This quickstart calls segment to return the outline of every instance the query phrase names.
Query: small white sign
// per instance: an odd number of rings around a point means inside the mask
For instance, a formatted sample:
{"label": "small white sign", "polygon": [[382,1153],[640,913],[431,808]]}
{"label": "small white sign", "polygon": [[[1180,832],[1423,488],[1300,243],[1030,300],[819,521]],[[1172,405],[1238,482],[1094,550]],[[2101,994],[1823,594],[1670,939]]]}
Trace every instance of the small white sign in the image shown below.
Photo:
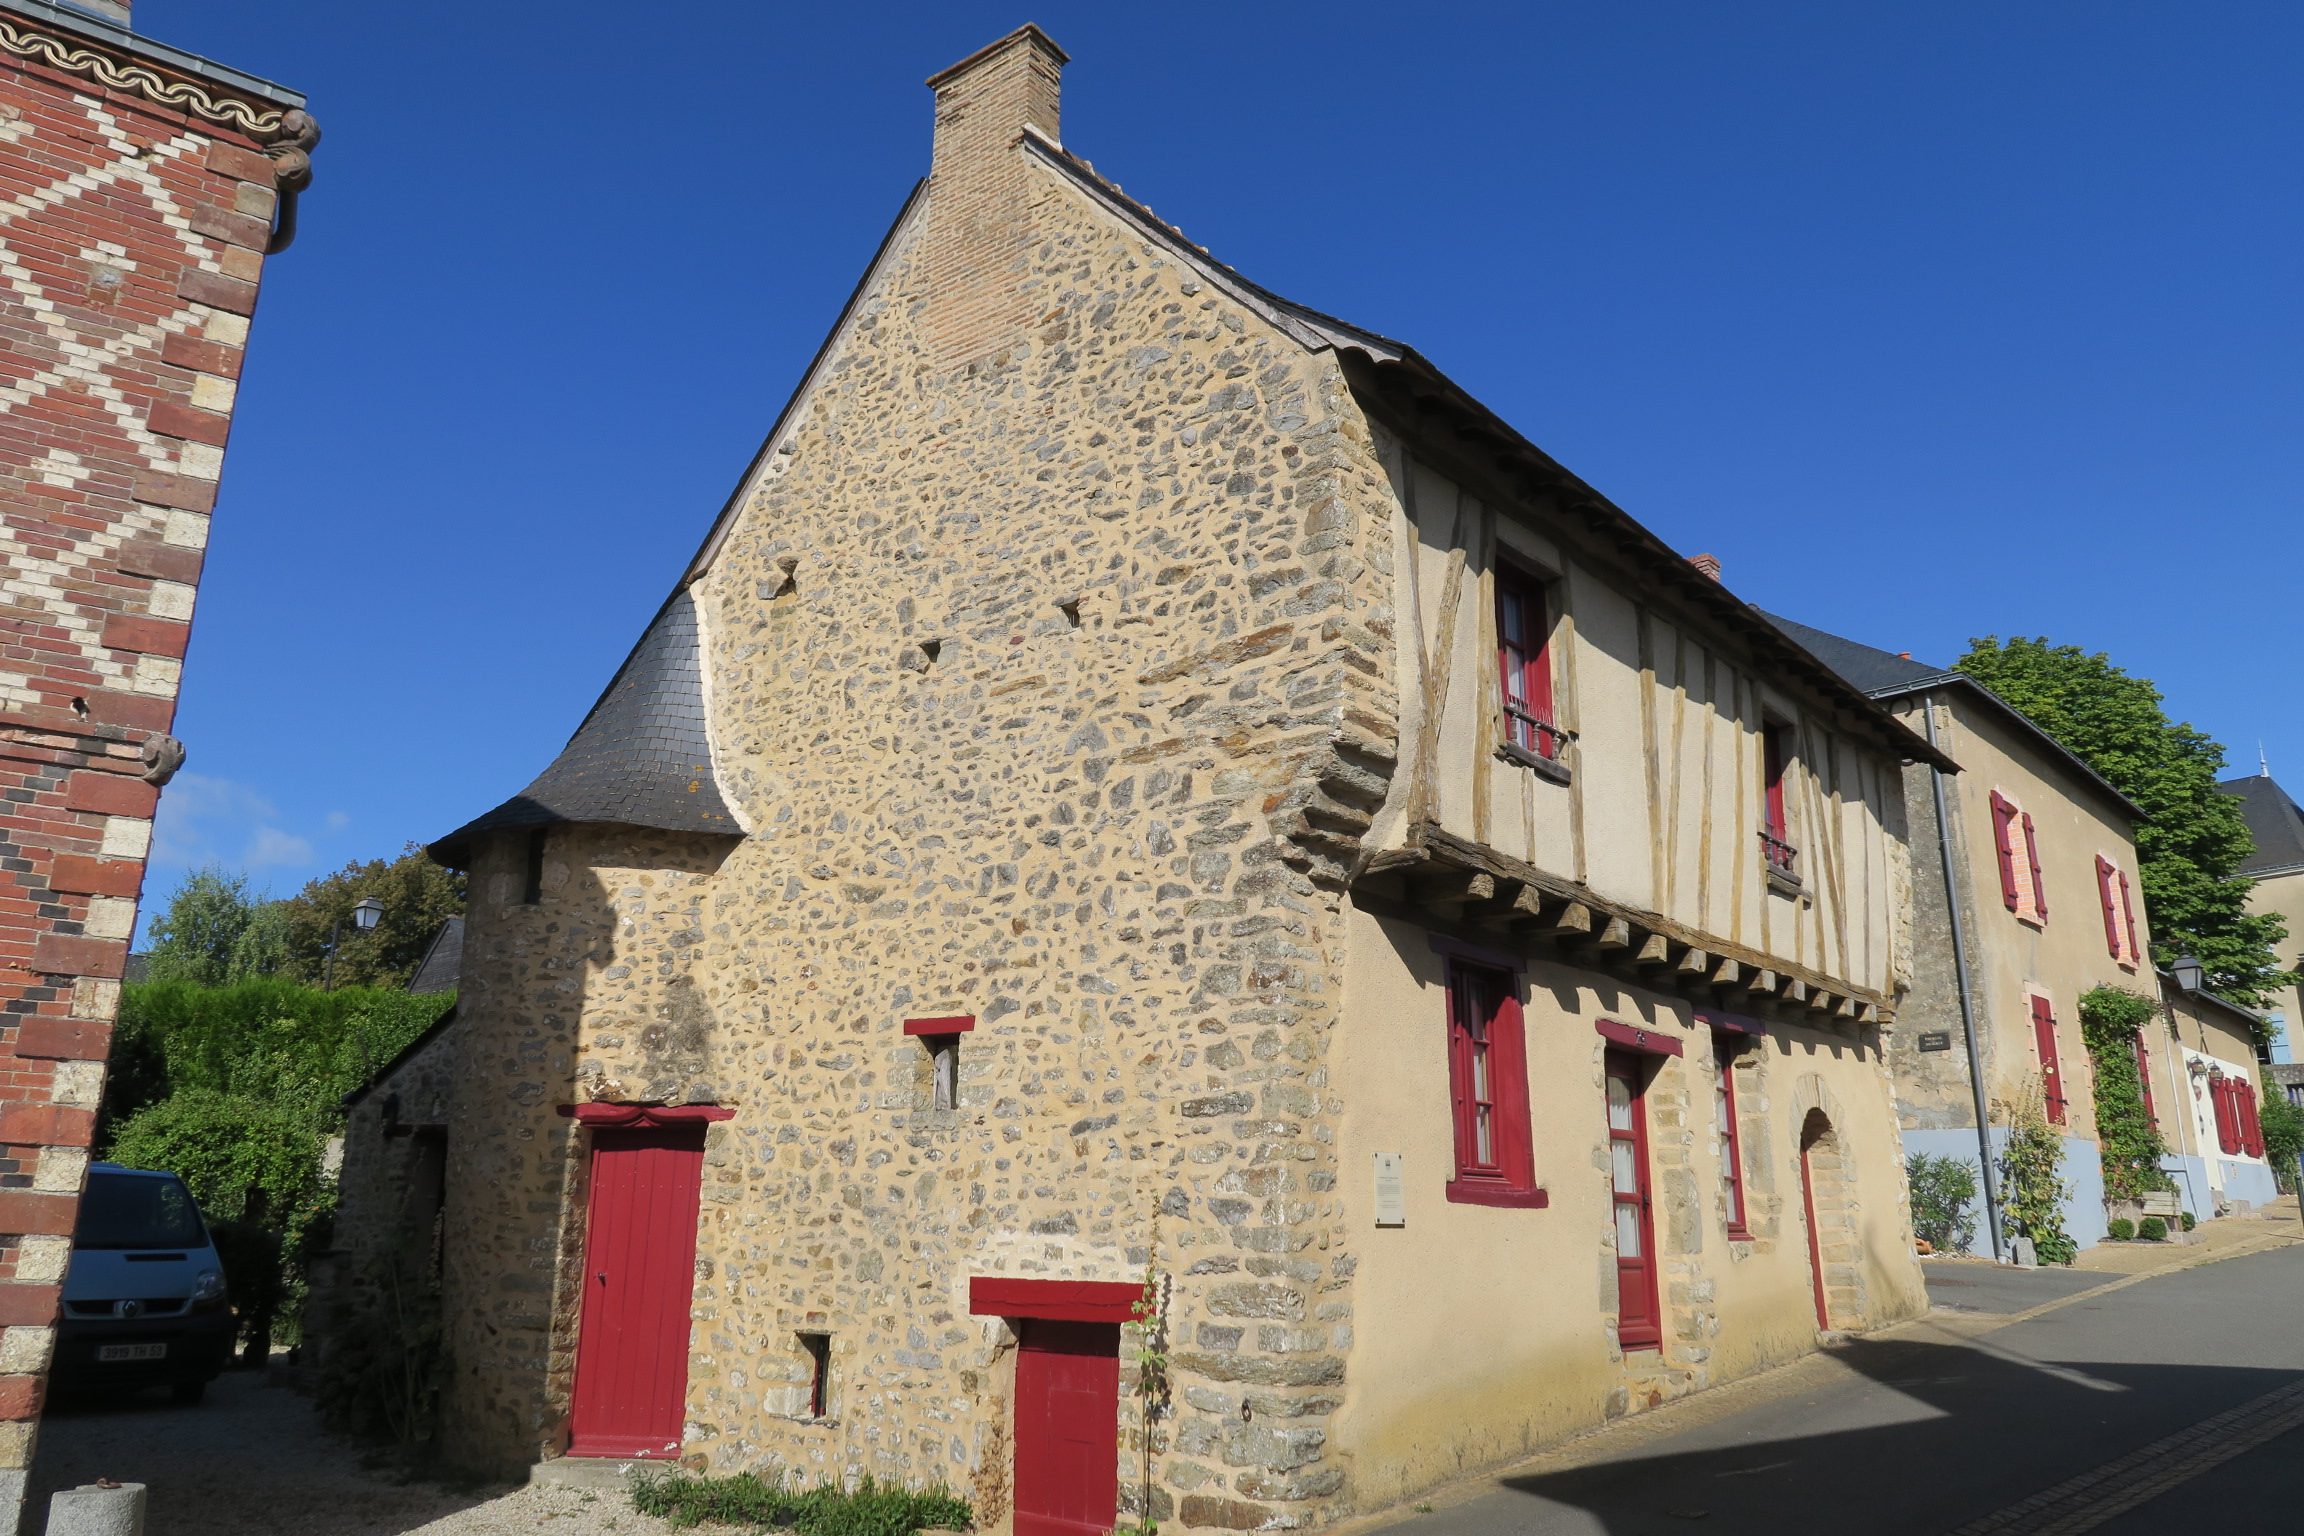
{"label": "small white sign", "polygon": [[1404,1158],[1400,1153],[1378,1152],[1373,1155],[1374,1166],[1375,1220],[1378,1227],[1403,1227],[1405,1223]]}

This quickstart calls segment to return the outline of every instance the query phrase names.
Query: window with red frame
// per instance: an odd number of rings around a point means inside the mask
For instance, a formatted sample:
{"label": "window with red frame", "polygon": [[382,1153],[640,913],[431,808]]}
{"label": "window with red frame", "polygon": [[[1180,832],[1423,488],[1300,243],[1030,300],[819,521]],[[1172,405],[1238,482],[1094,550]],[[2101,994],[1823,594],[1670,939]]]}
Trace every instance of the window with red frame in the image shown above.
{"label": "window with red frame", "polygon": [[2142,1104],[2149,1123],[2155,1127],[2159,1124],[2154,1098],[2149,1054],[2145,1036],[2142,1030],[2138,1030],[2134,1037],[2134,1055],[2139,1077]]}
{"label": "window with red frame", "polygon": [[1456,1202],[1514,1206],[1542,1206],[1546,1198],[1535,1186],[1522,1013],[1513,973],[1462,961],[1450,961],[1447,976],[1449,1068],[1455,1150],[1455,1176],[1447,1187],[1448,1198]]}
{"label": "window with red frame", "polygon": [[1545,590],[1539,580],[1514,567],[1500,565],[1495,574],[1499,676],[1506,742],[1511,746],[1549,761],[1560,758],[1566,740],[1556,723],[1549,648],[1550,626]]}
{"label": "window with red frame", "polygon": [[2004,905],[2020,918],[2044,925],[2048,912],[2036,830],[2031,816],[1996,790],[1989,795],[1995,847]]}
{"label": "window with red frame", "polygon": [[2067,1122],[2068,1101],[2062,1085],[2056,1035],[2056,1022],[2048,999],[2034,993],[2030,1000],[2031,1014],[2042,1073],[2047,1117],[2051,1124],[2062,1125]]}
{"label": "window with red frame", "polygon": [[1725,1200],[1726,1229],[1731,1238],[1749,1237],[1744,1185],[1741,1168],[1740,1132],[1735,1085],[1735,1063],[1742,1037],[1728,1031],[1714,1031],[1713,1045],[1716,1068],[1715,1105],[1716,1130]]}
{"label": "window with red frame", "polygon": [[2210,1095],[2219,1149],[2227,1155],[2238,1154],[2243,1144],[2238,1125],[2234,1089],[2235,1081],[2215,1071],[2210,1078]]}
{"label": "window with red frame", "polygon": [[1778,719],[1764,718],[1761,729],[1763,760],[1763,794],[1761,839],[1769,868],[1787,876],[1793,875],[1797,852],[1788,839],[1787,784],[1791,755],[1791,727]]}

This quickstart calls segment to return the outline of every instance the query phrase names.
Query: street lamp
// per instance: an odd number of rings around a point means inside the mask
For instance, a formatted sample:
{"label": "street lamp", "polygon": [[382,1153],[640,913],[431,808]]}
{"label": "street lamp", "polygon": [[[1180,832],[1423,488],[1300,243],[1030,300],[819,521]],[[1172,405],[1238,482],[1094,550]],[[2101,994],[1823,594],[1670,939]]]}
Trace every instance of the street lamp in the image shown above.
{"label": "street lamp", "polygon": [[2172,973],[2179,987],[2189,993],[2197,993],[2201,988],[2204,972],[2203,964],[2188,950],[2174,962]]}
{"label": "street lamp", "polygon": [[[352,913],[358,931],[371,931],[378,925],[385,910],[383,903],[372,897],[362,899],[353,906]],[[333,966],[340,940],[342,920],[340,915],[332,925],[331,936],[326,948],[326,960],[324,970],[324,991],[332,991],[333,979]]]}

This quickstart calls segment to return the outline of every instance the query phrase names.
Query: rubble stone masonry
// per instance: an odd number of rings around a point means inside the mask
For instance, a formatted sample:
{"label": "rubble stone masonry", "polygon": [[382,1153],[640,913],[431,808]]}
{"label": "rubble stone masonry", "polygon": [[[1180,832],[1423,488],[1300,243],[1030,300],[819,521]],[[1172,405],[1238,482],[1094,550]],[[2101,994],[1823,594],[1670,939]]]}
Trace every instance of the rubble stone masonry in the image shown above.
{"label": "rubble stone masonry", "polygon": [[281,198],[306,180],[314,131],[297,96],[74,14],[30,4],[0,6],[0,542],[6,561],[0,620],[0,1190],[43,1191],[53,1200],[8,1199],[0,1223],[0,1525],[13,1529],[52,1344],[53,1326],[160,785],[183,756],[170,730],[245,347]]}

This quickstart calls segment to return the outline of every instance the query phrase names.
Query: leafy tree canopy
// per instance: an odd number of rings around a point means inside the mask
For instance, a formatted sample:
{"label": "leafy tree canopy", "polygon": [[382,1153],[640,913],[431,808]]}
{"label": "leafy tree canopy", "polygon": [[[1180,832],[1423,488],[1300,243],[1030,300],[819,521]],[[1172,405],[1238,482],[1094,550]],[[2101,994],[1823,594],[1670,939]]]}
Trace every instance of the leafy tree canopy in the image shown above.
{"label": "leafy tree canopy", "polygon": [[[351,863],[335,873],[316,879],[282,903],[291,974],[317,985],[328,975],[327,952],[330,936],[342,925],[332,984],[336,986],[402,987],[408,983],[443,922],[465,910],[465,876],[433,864],[412,842],[398,858]],[[375,930],[359,931],[353,916],[355,903],[371,897],[383,903],[384,913]]]}
{"label": "leafy tree canopy", "polygon": [[278,969],[286,953],[268,941],[267,935],[278,933],[278,924],[263,917],[266,904],[249,893],[246,878],[212,865],[187,875],[151,923],[150,978],[213,986]]}
{"label": "leafy tree canopy", "polygon": [[2223,747],[2204,733],[2170,719],[2154,684],[2121,671],[2108,657],[2036,638],[1977,638],[1954,666],[1988,687],[2137,804],[2146,814],[2136,833],[2141,883],[2150,921],[2154,962],[2164,967],[2188,950],[2201,961],[2211,990],[2232,1001],[2259,1008],[2269,1005],[2272,990],[2294,982],[2275,959],[2286,927],[2278,915],[2247,911],[2251,881],[2236,872],[2253,848],[2238,802],[2215,788],[2226,761]]}

